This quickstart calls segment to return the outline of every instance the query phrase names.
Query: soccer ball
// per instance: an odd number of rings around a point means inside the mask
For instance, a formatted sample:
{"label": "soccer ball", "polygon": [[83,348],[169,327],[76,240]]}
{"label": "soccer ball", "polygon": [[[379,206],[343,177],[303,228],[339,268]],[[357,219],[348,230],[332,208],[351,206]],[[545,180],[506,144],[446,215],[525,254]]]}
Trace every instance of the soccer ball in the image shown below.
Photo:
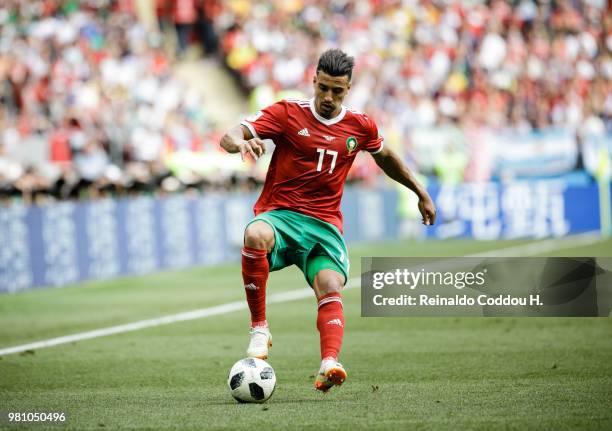
{"label": "soccer ball", "polygon": [[240,360],[233,365],[229,373],[228,380],[228,384],[231,394],[238,402],[245,403],[260,403],[264,402],[270,398],[275,390],[276,380],[276,376],[274,370],[266,361],[255,358],[246,358]]}

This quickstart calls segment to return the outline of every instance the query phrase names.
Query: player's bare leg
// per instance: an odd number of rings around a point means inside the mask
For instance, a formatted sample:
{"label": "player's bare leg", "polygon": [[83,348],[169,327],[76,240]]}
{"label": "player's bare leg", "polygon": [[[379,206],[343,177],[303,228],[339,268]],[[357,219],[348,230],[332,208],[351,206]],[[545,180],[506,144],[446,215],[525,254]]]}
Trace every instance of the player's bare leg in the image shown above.
{"label": "player's bare leg", "polygon": [[272,344],[272,338],[266,318],[266,285],[269,273],[269,267],[267,255],[274,245],[274,231],[266,222],[255,221],[246,228],[244,238],[244,247],[242,251],[242,273],[247,301],[251,315],[250,343],[247,349],[247,356],[263,359],[267,359],[269,348]]}
{"label": "player's bare leg", "polygon": [[326,392],[334,386],[341,386],[347,377],[347,373],[341,364],[336,361],[342,344],[344,329],[344,319],[341,295],[341,290],[344,284],[344,276],[336,271],[325,269],[318,272],[313,283],[313,287],[318,301],[318,308],[317,327],[320,333],[321,361],[320,369],[315,381],[315,389]]}

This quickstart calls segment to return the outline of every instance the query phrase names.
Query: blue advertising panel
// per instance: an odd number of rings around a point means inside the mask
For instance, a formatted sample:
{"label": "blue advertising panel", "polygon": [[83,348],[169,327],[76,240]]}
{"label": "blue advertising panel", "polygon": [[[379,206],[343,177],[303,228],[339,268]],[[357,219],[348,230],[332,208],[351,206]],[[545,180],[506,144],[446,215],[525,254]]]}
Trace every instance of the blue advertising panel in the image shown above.
{"label": "blue advertising panel", "polygon": [[[196,265],[213,265],[238,259],[242,244],[244,227],[252,217],[252,206],[257,196],[253,194],[239,194],[225,195],[212,193],[201,196],[176,195],[163,198],[142,197],[84,202],[63,202],[43,207],[16,205],[0,209],[0,292],[11,292],[38,286],[59,286],[86,280],[106,279],[122,275],[143,274],[165,269],[178,269]],[[454,187],[437,187],[430,190],[438,210],[438,221],[434,227],[426,230],[427,235],[438,238],[467,237],[483,239],[556,237],[600,229],[597,185],[569,186],[562,182],[518,182],[503,186],[495,183],[467,184]],[[344,217],[345,237],[348,242],[385,240],[399,237],[403,220],[398,209],[398,197],[395,189],[373,189],[347,188],[342,204]]]}
{"label": "blue advertising panel", "polygon": [[427,230],[429,235],[437,238],[468,237],[483,240],[527,238],[561,237],[566,235],[596,230],[600,227],[599,214],[598,187],[594,184],[579,186],[569,186],[561,181],[541,181],[539,182],[518,182],[502,185],[497,183],[467,184],[445,187],[437,187],[430,190],[438,211],[438,219],[435,228]]}

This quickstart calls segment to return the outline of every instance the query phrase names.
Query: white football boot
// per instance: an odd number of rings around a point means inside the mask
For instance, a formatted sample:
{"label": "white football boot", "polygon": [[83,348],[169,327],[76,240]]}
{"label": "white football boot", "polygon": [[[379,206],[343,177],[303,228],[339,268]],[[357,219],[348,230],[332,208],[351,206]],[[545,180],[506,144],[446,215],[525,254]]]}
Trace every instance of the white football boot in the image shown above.
{"label": "white football boot", "polygon": [[334,359],[332,358],[327,358],[322,361],[320,369],[315,381],[315,389],[324,392],[328,391],[334,386],[341,386],[347,377],[347,373],[343,366]]}
{"label": "white football boot", "polygon": [[272,344],[272,337],[268,327],[257,327],[255,328],[251,328],[250,333],[250,340],[249,345],[246,352],[247,353],[247,357],[256,358],[264,360],[268,359],[268,351]]}

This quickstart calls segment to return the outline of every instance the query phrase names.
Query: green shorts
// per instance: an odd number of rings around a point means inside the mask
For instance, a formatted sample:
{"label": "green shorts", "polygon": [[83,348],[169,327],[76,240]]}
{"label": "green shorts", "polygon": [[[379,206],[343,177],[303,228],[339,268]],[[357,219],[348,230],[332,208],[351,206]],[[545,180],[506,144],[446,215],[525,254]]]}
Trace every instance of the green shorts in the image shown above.
{"label": "green shorts", "polygon": [[324,269],[334,270],[344,275],[346,283],[350,266],[346,245],[338,229],[333,225],[327,222],[289,210],[279,209],[259,214],[249,224],[258,221],[263,221],[272,227],[275,235],[275,244],[268,256],[271,271],[275,271],[294,264],[302,271],[309,285],[312,286],[317,273]]}

